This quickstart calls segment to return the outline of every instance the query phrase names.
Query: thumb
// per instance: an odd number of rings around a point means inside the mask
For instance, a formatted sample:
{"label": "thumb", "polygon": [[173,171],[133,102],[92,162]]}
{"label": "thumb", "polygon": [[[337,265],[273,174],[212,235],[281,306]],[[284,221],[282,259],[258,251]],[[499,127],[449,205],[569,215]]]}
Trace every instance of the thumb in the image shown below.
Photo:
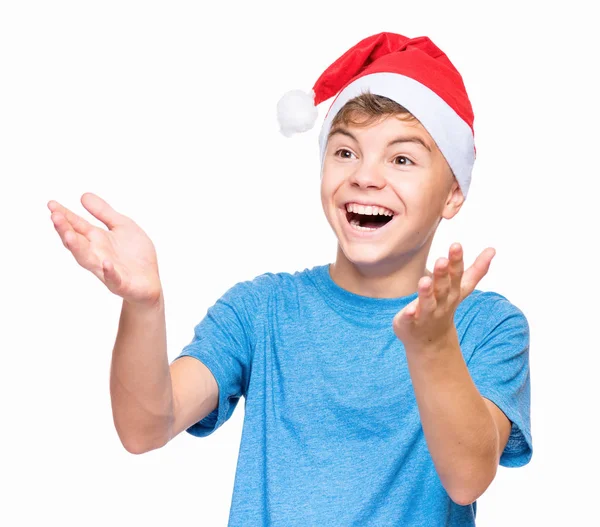
{"label": "thumb", "polygon": [[107,202],[95,194],[88,192],[82,195],[81,200],[82,205],[95,217],[101,221],[110,229],[114,229],[116,226],[124,224],[127,218],[113,209]]}
{"label": "thumb", "polygon": [[110,260],[106,259],[102,263],[102,268],[105,280],[107,282],[115,289],[119,289],[122,284],[122,278],[115,268],[113,264]]}
{"label": "thumb", "polygon": [[393,324],[400,324],[401,322],[405,322],[413,320],[417,309],[417,304],[416,299],[410,303],[402,308],[395,316],[393,320]]}

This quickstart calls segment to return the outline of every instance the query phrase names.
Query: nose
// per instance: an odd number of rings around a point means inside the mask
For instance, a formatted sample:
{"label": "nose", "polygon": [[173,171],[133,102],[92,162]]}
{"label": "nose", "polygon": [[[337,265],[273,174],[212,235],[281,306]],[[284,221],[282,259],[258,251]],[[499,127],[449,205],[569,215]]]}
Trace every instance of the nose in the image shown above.
{"label": "nose", "polygon": [[362,188],[367,188],[372,187],[377,188],[381,188],[386,184],[383,176],[378,168],[375,164],[365,163],[364,161],[358,164],[357,163],[355,170],[350,174],[349,181],[352,186],[356,186]]}

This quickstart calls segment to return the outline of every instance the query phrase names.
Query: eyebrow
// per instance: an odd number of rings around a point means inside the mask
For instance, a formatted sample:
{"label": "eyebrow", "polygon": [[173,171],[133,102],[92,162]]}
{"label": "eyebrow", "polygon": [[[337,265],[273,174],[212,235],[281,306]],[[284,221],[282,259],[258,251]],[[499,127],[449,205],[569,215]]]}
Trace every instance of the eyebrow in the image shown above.
{"label": "eyebrow", "polygon": [[[429,152],[433,152],[432,151],[429,145],[421,138],[417,136],[403,136],[395,139],[389,142],[387,146],[388,147],[398,143],[411,142],[419,144],[426,148]],[[359,141],[348,131],[342,128],[334,128],[328,135],[328,141],[334,134],[340,134],[345,135],[357,142]]]}

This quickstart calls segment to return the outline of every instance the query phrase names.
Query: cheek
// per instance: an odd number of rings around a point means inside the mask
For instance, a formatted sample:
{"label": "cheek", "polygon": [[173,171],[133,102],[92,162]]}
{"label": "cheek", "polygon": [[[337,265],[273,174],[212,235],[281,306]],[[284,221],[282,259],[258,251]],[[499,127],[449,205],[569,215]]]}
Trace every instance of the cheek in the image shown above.
{"label": "cheek", "polygon": [[414,195],[412,200],[407,203],[409,214],[417,226],[422,230],[429,231],[430,226],[436,222],[441,213],[441,204],[439,192],[434,189],[422,188],[419,192]]}
{"label": "cheek", "polygon": [[320,188],[321,198],[324,203],[333,199],[335,193],[339,187],[339,182],[335,175],[332,171],[325,170],[323,171],[320,183]]}
{"label": "cheek", "polygon": [[332,159],[331,156],[325,158],[324,162],[322,167],[321,174],[322,179],[327,179],[332,181],[337,180],[344,179],[349,169],[348,163],[342,163],[338,161],[340,160]]}
{"label": "cheek", "polygon": [[328,180],[322,180],[320,187],[320,197],[322,206],[326,214],[328,213],[329,205],[333,200],[333,192],[330,184]]}
{"label": "cheek", "polygon": [[423,226],[428,225],[437,214],[437,205],[439,201],[439,192],[435,192],[431,185],[427,185],[415,178],[406,178],[401,182],[396,181],[392,186],[395,194],[403,210],[402,214],[407,215],[407,219],[413,226]]}
{"label": "cheek", "polygon": [[327,199],[328,194],[326,188],[322,185],[321,184],[320,197],[322,206],[325,208],[325,204]]}
{"label": "cheek", "polygon": [[423,174],[414,172],[407,177],[400,178],[394,186],[399,196],[413,204],[413,206],[429,203],[436,198],[436,193],[435,184],[424,172]]}

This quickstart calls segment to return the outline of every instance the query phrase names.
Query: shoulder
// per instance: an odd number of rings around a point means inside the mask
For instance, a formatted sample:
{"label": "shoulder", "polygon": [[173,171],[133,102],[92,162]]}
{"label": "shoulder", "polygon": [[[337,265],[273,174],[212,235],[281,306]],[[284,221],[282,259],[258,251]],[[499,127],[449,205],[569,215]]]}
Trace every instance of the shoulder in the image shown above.
{"label": "shoulder", "polygon": [[237,282],[228,289],[223,296],[221,300],[235,300],[239,301],[243,300],[248,307],[257,309],[269,303],[274,298],[279,298],[293,296],[297,296],[298,292],[307,282],[311,280],[315,268],[299,271],[287,272],[289,271],[271,272],[265,272],[248,279]]}
{"label": "shoulder", "polygon": [[456,321],[474,340],[479,341],[489,336],[503,334],[507,337],[512,334],[517,334],[527,338],[529,334],[529,323],[523,310],[505,296],[495,291],[484,291],[476,289],[462,301],[456,312]]}
{"label": "shoulder", "polygon": [[276,293],[284,293],[292,291],[297,291],[305,286],[314,282],[318,274],[323,272],[327,265],[319,265],[311,268],[306,268],[302,270],[273,272],[266,272],[256,276],[252,279],[244,282],[248,286],[258,291]]}
{"label": "shoulder", "polygon": [[465,316],[484,318],[494,320],[510,317],[521,317],[526,319],[525,315],[522,309],[516,305],[505,296],[495,291],[485,291],[476,289],[462,301],[458,309]]}

